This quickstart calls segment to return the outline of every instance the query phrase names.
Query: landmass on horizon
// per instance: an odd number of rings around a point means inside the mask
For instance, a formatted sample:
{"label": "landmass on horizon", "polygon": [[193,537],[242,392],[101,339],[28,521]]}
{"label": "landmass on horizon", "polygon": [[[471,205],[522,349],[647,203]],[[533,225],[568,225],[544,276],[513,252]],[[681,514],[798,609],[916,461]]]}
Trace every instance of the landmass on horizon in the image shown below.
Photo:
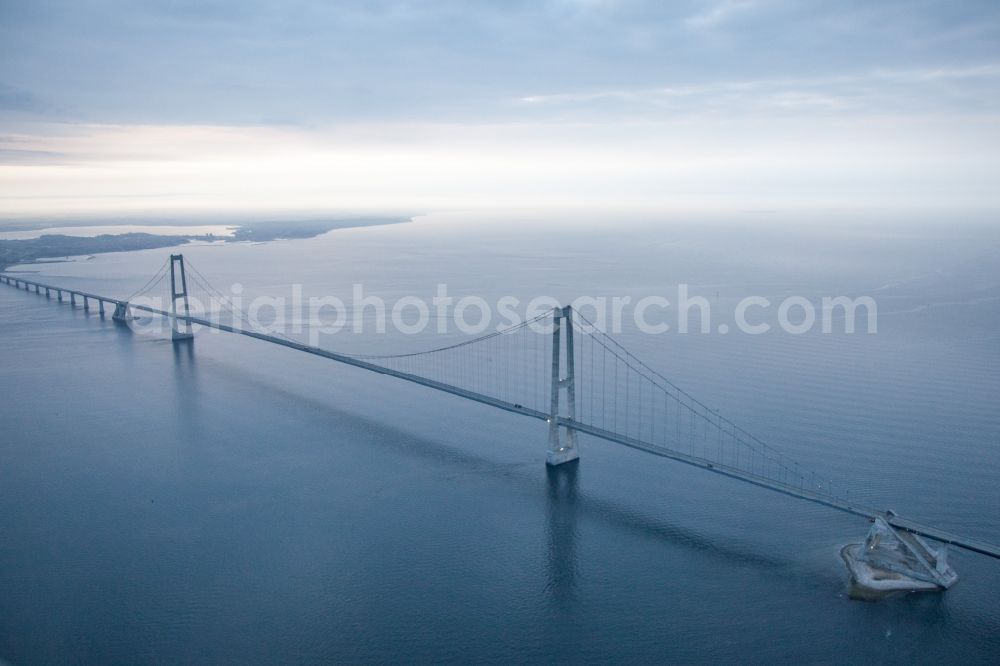
{"label": "landmass on horizon", "polygon": [[0,272],[10,266],[65,257],[161,248],[183,245],[193,241],[242,242],[263,242],[285,239],[304,239],[311,238],[336,229],[406,223],[413,219],[408,217],[373,217],[369,218],[336,218],[316,220],[264,221],[247,223],[236,228],[231,236],[219,236],[212,234],[166,235],[146,233],[103,234],[95,236],[74,236],[62,234],[42,235],[37,238],[17,240],[0,240]]}

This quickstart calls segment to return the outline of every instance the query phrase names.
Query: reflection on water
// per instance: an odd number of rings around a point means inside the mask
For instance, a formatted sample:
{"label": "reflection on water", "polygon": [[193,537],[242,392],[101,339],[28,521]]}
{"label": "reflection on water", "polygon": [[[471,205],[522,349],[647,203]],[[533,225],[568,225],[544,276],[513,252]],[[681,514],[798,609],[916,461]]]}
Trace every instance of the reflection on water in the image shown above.
{"label": "reflection on water", "polygon": [[557,608],[566,609],[570,608],[574,599],[577,568],[575,553],[577,533],[577,500],[579,459],[557,466],[546,466],[547,480],[547,502],[546,506],[547,524],[547,579],[546,589],[551,594]]}

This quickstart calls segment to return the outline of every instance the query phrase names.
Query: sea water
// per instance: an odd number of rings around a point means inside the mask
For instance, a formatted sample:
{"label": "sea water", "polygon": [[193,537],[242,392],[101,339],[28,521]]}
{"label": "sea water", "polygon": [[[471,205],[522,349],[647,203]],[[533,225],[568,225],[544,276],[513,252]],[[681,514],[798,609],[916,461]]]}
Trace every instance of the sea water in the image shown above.
{"label": "sea water", "polygon": [[[950,557],[961,581],[945,594],[908,595],[871,604],[849,600],[840,547],[862,539],[869,524],[856,518],[581,435],[579,465],[545,469],[546,424],[256,340],[200,330],[192,344],[172,344],[167,335],[141,335],[91,313],[4,286],[0,297],[0,660],[22,663],[485,661],[826,662],[996,661],[1000,653],[1000,562],[954,549]],[[730,332],[645,334],[627,319],[616,339],[670,380],[862,502],[958,533],[1000,543],[1000,232],[980,225],[783,220],[615,219],[584,224],[543,217],[420,216],[410,224],[338,230],[310,240],[185,246],[184,257],[226,294],[238,283],[242,299],[288,296],[296,283],[306,296],[334,295],[349,302],[355,285],[390,302],[408,294],[430,299],[441,283],[455,296],[574,299],[580,295],[676,298],[681,282],[710,302],[719,322],[730,321],[738,300],[756,294],[776,305],[789,296],[872,296],[878,305],[877,331],[788,334],[776,326],[761,336]],[[123,298],[141,286],[177,248],[100,255],[89,261],[15,267],[26,278]],[[348,330],[321,340],[322,346],[358,354],[420,349],[442,340],[436,331],[354,335]],[[758,309],[754,317],[774,323],[773,313]]]}

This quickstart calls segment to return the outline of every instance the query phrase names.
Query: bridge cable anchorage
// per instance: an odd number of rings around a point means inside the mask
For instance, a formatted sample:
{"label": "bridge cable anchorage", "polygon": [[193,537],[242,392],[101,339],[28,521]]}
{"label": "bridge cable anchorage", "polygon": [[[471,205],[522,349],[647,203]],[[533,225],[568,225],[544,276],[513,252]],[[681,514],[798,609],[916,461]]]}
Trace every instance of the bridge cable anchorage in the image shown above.
{"label": "bridge cable anchorage", "polygon": [[[1000,546],[934,528],[884,511],[856,504],[833,493],[831,483],[739,427],[677,387],[572,308],[556,308],[530,320],[463,342],[409,354],[346,355],[254,329],[246,314],[223,296],[219,302],[251,325],[247,330],[199,316],[132,303],[132,309],[268,342],[547,422],[551,433],[553,423],[560,434],[581,433],[788,495],[872,520],[880,516],[891,528],[1000,559]],[[121,308],[127,315],[130,302],[10,277],[5,282],[14,287],[51,289],[116,305],[116,320]],[[221,295],[188,263],[194,284]],[[532,325],[552,317],[551,339]],[[178,288],[176,266],[172,287],[176,296],[186,296],[185,278]],[[929,562],[921,549],[911,545],[911,549]],[[142,289],[159,283],[156,275]],[[553,392],[559,403],[553,408]]]}

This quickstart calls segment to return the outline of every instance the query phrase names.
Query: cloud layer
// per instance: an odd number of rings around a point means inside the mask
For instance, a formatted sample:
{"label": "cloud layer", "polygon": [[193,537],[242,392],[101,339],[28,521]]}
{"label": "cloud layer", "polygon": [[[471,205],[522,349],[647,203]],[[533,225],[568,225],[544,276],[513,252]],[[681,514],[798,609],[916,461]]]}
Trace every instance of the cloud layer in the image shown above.
{"label": "cloud layer", "polygon": [[[1000,99],[1000,7],[993,2],[879,2],[802,3],[777,0],[716,0],[667,3],[650,0],[339,0],[174,0],[41,0],[0,4],[0,199],[9,211],[90,205],[141,200],[154,207],[190,198],[191,206],[238,199],[240,174],[276,206],[307,200],[324,207],[344,200],[344,182],[357,183],[351,201],[377,196],[415,205],[596,200],[612,205],[640,202],[666,206],[683,201],[801,202],[888,205],[930,200],[941,205],[995,206],[999,198],[984,184],[998,175]],[[309,187],[284,187],[282,174]]]}

